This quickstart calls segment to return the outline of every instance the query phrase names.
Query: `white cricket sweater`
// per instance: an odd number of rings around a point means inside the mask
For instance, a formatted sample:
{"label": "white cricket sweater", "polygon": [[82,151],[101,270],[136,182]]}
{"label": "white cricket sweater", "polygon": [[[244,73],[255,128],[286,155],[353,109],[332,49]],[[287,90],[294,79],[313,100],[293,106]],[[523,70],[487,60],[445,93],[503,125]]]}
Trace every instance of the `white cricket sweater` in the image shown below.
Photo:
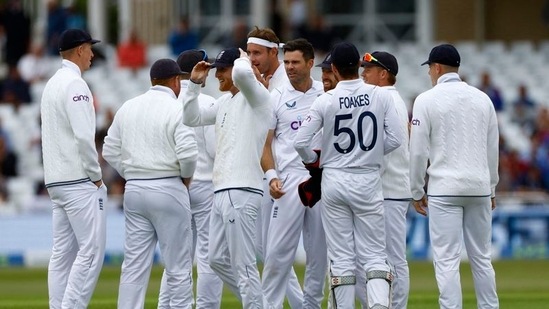
{"label": "white cricket sweater", "polygon": [[[433,88],[419,95],[414,102],[410,147],[410,177],[413,200],[420,200],[424,195],[425,173],[429,174],[428,196],[495,196],[495,188],[498,182],[498,156],[499,136],[496,115],[492,102],[486,94],[474,87],[462,82],[457,73],[447,73],[440,77]],[[430,166],[426,168],[429,160]]]}
{"label": "white cricket sweater", "polygon": [[408,113],[405,103],[394,86],[386,86],[381,88],[387,89],[392,96],[394,104],[396,108],[402,129],[406,133],[403,138],[402,145],[390,153],[384,156],[384,167],[382,171],[382,186],[384,199],[394,199],[398,200],[405,199],[411,199],[411,194],[409,176],[410,160],[409,156]]}
{"label": "white cricket sweater", "polygon": [[290,84],[285,68],[284,64],[281,60],[278,67],[273,74],[270,80],[269,81],[268,90],[271,92],[275,89],[279,88],[288,84]]}
{"label": "white cricket sweater", "polygon": [[125,102],[117,112],[106,137],[103,149],[103,156],[107,162],[117,170],[121,176],[127,180],[138,179],[149,179],[171,177],[191,178],[195,169],[198,152],[193,130],[182,123],[182,107],[171,88],[157,85],[152,87],[145,93]]}
{"label": "white cricket sweater", "polygon": [[41,127],[43,160],[45,181],[46,187],[78,183],[88,181],[99,181],[102,177],[95,142],[96,120],[92,94],[86,82],[82,79],[79,67],[71,61],[63,60],[61,68],[50,78],[44,89],[41,102]]}
{"label": "white cricket sweater", "polygon": [[252,70],[250,60],[246,57],[235,60],[232,70],[232,78],[235,85],[240,91],[234,95],[228,93],[217,99],[217,104],[211,108],[201,107],[198,102],[198,95],[202,86],[191,82],[187,90],[183,95],[184,108],[183,117],[184,123],[190,126],[197,126],[215,124],[216,134],[216,154],[213,171],[214,190],[218,191],[235,188],[240,188],[262,193],[264,173],[260,165],[260,161],[269,125],[269,121],[272,111],[272,106],[269,101],[270,97],[269,91],[257,80]]}
{"label": "white cricket sweater", "polygon": [[[195,134],[198,148],[198,158],[195,171],[193,177],[193,183],[197,182],[197,181],[212,182],[214,161],[215,157],[215,126],[213,125],[206,126],[194,127]],[[208,95],[200,93],[198,97],[199,104],[207,108],[212,108],[216,103],[216,99]],[[190,82],[189,80],[181,80],[181,94],[186,92],[187,89]],[[183,96],[180,95],[178,99],[183,103]]]}

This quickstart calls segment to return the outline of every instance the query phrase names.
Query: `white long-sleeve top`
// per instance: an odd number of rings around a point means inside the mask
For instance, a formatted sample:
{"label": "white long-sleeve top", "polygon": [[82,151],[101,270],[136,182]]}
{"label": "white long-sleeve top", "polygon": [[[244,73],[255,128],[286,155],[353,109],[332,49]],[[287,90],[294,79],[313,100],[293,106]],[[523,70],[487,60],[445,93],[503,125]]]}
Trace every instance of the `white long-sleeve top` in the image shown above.
{"label": "white long-sleeve top", "polygon": [[171,177],[191,178],[195,169],[198,151],[193,129],[186,126],[182,123],[182,106],[171,89],[164,86],[157,85],[152,87],[145,93],[125,102],[116,113],[112,124],[108,131],[103,148],[103,156],[107,162],[117,170],[121,176],[127,180],[138,179],[149,179]]}
{"label": "white long-sleeve top", "polygon": [[216,142],[216,154],[213,171],[214,190],[219,191],[234,188],[240,188],[262,193],[264,173],[260,165],[260,161],[272,111],[272,106],[269,102],[270,95],[268,90],[255,78],[249,58],[244,57],[235,60],[232,70],[232,78],[235,85],[240,91],[233,96],[230,92],[220,97],[215,105],[209,108],[205,108],[198,103],[198,95],[202,86],[191,82],[183,96],[183,122],[190,126],[198,126],[215,124]]}
{"label": "white long-sleeve top", "polygon": [[308,115],[298,131],[293,145],[305,163],[316,162],[317,156],[310,146],[314,134],[323,127],[320,167],[335,169],[348,168],[375,171],[379,170],[383,163],[383,156],[399,147],[403,142],[405,133],[403,130],[391,96],[388,91],[379,87],[367,84],[360,79],[340,81],[333,90],[327,92],[316,99],[311,107]]}
{"label": "white long-sleeve top", "polygon": [[402,141],[402,145],[390,153],[384,156],[382,175],[382,186],[384,199],[394,199],[398,200],[407,199],[411,199],[411,193],[409,176],[410,164],[409,152],[408,119],[408,111],[404,101],[394,86],[384,86],[383,88],[388,90],[392,97],[400,121],[399,122],[404,132],[406,132]]}
{"label": "white long-sleeve top", "polygon": [[[214,161],[216,149],[215,148],[215,125],[210,125],[208,126],[204,126],[194,127],[198,149],[198,158],[195,171],[193,177],[193,184],[199,181],[212,182]],[[205,108],[212,108],[216,103],[216,99],[208,95],[200,93],[198,99],[199,104]],[[189,80],[181,80],[181,94],[186,93],[189,84]],[[183,102],[183,96],[181,95],[177,99]]]}
{"label": "white long-sleeve top", "polygon": [[98,159],[98,155],[95,145],[96,120],[92,94],[86,82],[82,79],[79,67],[74,63],[68,60],[62,60],[62,66],[47,83],[44,89],[41,102],[41,126],[44,172],[46,187],[101,180],[102,175]]}
{"label": "white long-sleeve top", "polygon": [[[306,117],[312,104],[316,98],[324,93],[322,82],[312,80],[312,86],[304,93],[295,89],[290,82],[283,86],[272,91],[271,96],[271,102],[274,108],[271,122],[270,129],[274,131],[274,137],[272,143],[272,149],[274,149],[276,166],[277,171],[283,173],[293,170],[299,170],[306,171],[301,159],[295,150],[293,143],[298,130],[302,122]],[[320,138],[321,134],[317,134],[313,143],[313,148],[320,148]]]}
{"label": "white long-sleeve top", "polygon": [[[413,200],[419,200],[424,196],[425,172],[429,175],[428,196],[495,196],[495,188],[498,182],[498,158],[499,134],[495,110],[488,96],[481,91],[461,81],[457,73],[448,73],[441,76],[433,88],[419,95],[414,102],[410,147],[410,177]],[[429,160],[430,166],[426,168]]]}

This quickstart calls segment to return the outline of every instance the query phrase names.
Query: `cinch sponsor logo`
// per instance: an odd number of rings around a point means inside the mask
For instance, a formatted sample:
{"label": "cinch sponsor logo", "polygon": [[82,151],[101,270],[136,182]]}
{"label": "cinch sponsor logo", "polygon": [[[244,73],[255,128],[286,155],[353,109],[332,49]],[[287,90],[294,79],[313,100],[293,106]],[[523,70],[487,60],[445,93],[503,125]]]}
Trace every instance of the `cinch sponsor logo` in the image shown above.
{"label": "cinch sponsor logo", "polygon": [[302,123],[302,116],[300,115],[297,117],[297,121],[294,121],[290,123],[290,126],[292,130],[298,130]]}
{"label": "cinch sponsor logo", "polygon": [[77,95],[72,98],[72,99],[74,102],[83,101],[89,102],[89,96],[85,95]]}
{"label": "cinch sponsor logo", "polygon": [[413,125],[419,126],[420,124],[420,120],[418,119],[413,119],[411,122],[412,126]]}
{"label": "cinch sponsor logo", "polygon": [[99,200],[99,210],[103,210],[103,200],[101,197]]}

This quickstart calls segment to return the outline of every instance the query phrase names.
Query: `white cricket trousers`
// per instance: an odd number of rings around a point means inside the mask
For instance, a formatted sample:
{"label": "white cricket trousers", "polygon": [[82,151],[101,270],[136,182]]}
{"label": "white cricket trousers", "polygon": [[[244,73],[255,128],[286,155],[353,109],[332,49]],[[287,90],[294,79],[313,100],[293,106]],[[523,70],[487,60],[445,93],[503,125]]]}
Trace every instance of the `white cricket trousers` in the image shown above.
{"label": "white cricket trousers", "polygon": [[[256,222],[256,248],[259,259],[263,262],[265,261],[266,248],[267,246],[269,229],[274,201],[270,195],[270,187],[266,179],[263,179],[263,192],[264,190],[261,206],[258,210],[258,219]],[[304,298],[302,290],[293,266],[292,266],[286,287],[285,293],[289,304],[292,309],[302,309]]]}
{"label": "white cricket trousers", "polygon": [[284,295],[287,290],[296,252],[303,232],[303,243],[306,254],[306,267],[303,294],[303,308],[311,309],[316,308],[320,309],[324,294],[325,271],[327,267],[327,253],[325,236],[321,216],[322,203],[318,202],[313,208],[305,207],[298,196],[298,185],[311,177],[307,171],[296,170],[279,176],[284,180],[283,188],[285,195],[274,201],[267,241],[265,262],[263,270],[262,286],[267,303],[265,307],[271,309],[279,309],[283,307]]}
{"label": "white cricket trousers", "polygon": [[263,299],[259,274],[257,266],[255,250],[256,224],[258,210],[263,195],[243,189],[229,189],[214,193],[214,202],[210,219],[209,259],[211,267],[242,303],[244,309],[252,309],[263,308],[262,303]]}
{"label": "white cricket trousers", "polygon": [[386,239],[386,250],[389,262],[393,267],[394,279],[392,283],[393,293],[391,309],[403,309],[407,308],[408,297],[409,293],[409,269],[406,257],[406,233],[407,231],[406,216],[410,204],[410,200],[393,200],[385,199],[383,204],[385,215]]}
{"label": "white cricket trousers", "polygon": [[[213,202],[214,189],[212,181],[201,181],[193,180],[189,188],[190,204],[192,219],[191,224],[193,237],[192,238],[191,256],[195,258],[197,266],[196,299],[196,309],[219,309],[221,304],[221,300],[223,288],[223,282],[209,266],[208,251],[209,225],[211,211]],[[167,291],[165,270],[162,277],[159,300],[158,309],[170,309]]]}
{"label": "white cricket trousers", "polygon": [[52,202],[53,244],[52,253],[48,268],[49,305],[51,309],[66,308],[87,308],[97,282],[103,264],[106,238],[106,215],[107,189],[104,183],[99,189],[93,182],[89,181],[83,183],[51,187],[47,189]]}
{"label": "white cricket trousers", "polygon": [[462,297],[459,268],[461,260],[462,244],[464,242],[471,268],[477,301],[477,308],[482,309],[490,309],[499,308],[499,303],[496,291],[495,272],[491,263],[491,250],[492,214],[490,197],[468,197],[464,196],[450,197],[438,197],[428,196],[428,206],[429,230],[433,255],[433,260],[436,278],[440,294],[439,299],[440,309],[462,309]]}
{"label": "white cricket trousers", "polygon": [[126,182],[124,197],[125,235],[124,260],[122,266],[119,290],[118,309],[136,309],[143,308],[157,241],[165,264],[167,289],[170,301],[170,308],[180,308],[191,309],[193,301],[192,290],[191,225],[191,216],[188,191],[178,176],[164,179],[144,180],[130,180]]}
{"label": "white cricket trousers", "polygon": [[[323,203],[322,220],[326,236],[331,276],[355,276],[355,272],[367,272],[373,271],[390,272],[387,262],[387,255],[385,251],[385,228],[383,199],[380,176],[378,171],[368,171],[360,169],[334,169],[324,168],[322,179],[322,194],[321,199]],[[367,295],[369,308],[375,305],[389,307],[389,299],[390,287],[387,281],[380,278],[368,280],[367,287]],[[340,285],[334,288],[336,308],[340,309],[355,308],[355,285]],[[362,269],[356,269],[357,264],[361,265]]]}

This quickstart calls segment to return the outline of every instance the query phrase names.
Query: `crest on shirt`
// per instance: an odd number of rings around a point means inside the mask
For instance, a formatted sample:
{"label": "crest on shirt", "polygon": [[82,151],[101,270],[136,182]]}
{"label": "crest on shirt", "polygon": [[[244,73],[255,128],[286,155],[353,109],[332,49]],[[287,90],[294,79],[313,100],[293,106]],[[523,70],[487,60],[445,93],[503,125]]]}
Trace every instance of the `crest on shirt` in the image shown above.
{"label": "crest on shirt", "polygon": [[414,118],[411,122],[411,124],[415,126],[419,126],[420,124],[420,120],[415,118],[415,120]]}
{"label": "crest on shirt", "polygon": [[288,109],[295,109],[296,107],[297,101],[292,101],[294,102],[289,101],[284,103],[286,104],[284,105],[286,105]]}

